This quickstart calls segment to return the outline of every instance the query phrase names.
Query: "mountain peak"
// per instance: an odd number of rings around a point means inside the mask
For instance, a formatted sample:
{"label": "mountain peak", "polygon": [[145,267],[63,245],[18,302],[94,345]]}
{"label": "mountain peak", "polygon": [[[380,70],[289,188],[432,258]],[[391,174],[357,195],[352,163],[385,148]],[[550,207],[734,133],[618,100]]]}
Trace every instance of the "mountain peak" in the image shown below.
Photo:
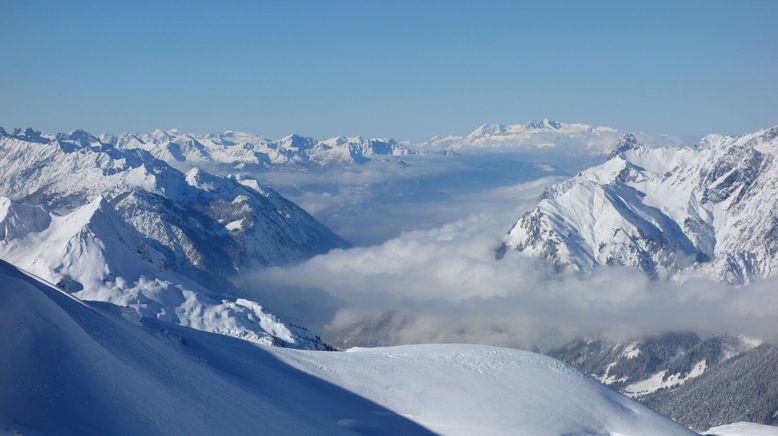
{"label": "mountain peak", "polygon": [[635,135],[631,133],[627,133],[621,138],[609,155],[609,159],[621,154],[629,150],[636,148],[641,145]]}
{"label": "mountain peak", "polygon": [[527,127],[535,129],[559,129],[562,127],[562,123],[554,120],[550,120],[549,118],[544,118],[543,120],[536,122],[528,122]]}
{"label": "mountain peak", "polygon": [[194,167],[185,174],[185,181],[191,186],[210,192],[217,189],[222,181],[220,178],[204,171],[197,167]]}
{"label": "mountain peak", "polygon": [[307,137],[294,133],[279,139],[277,142],[287,147],[295,147],[301,149],[306,149],[310,148],[314,146],[316,142],[313,138]]}
{"label": "mountain peak", "polygon": [[177,131],[174,129],[169,131],[165,131],[161,129],[157,128],[148,134],[148,137],[154,142],[158,143],[171,141],[175,139],[175,135],[177,135]]}
{"label": "mountain peak", "polygon": [[469,138],[474,138],[487,136],[502,135],[507,134],[508,130],[506,126],[501,124],[487,124],[489,123],[481,125],[469,134],[466,136]]}
{"label": "mountain peak", "polygon": [[41,131],[36,130],[29,127],[24,129],[14,128],[10,136],[15,137],[15,138],[32,142],[42,143],[49,142],[48,138],[44,137]]}
{"label": "mountain peak", "polygon": [[121,222],[122,220],[107,199],[102,195],[97,195],[88,203],[87,203],[73,211],[69,218],[81,226],[85,226],[98,221],[105,219],[116,222]]}
{"label": "mountain peak", "polygon": [[101,141],[90,133],[82,129],[76,129],[69,133],[58,133],[55,137],[57,141],[66,142],[73,144],[73,143],[81,147],[88,147],[94,145],[94,144],[101,145]]}
{"label": "mountain peak", "polygon": [[282,141],[288,141],[292,142],[304,140],[310,139],[306,137],[296,133],[292,133],[280,139]]}
{"label": "mountain peak", "polygon": [[[711,135],[706,137],[701,147],[668,147],[644,148],[633,134],[625,134],[611,154],[611,159],[549,189],[534,209],[521,216],[505,238],[500,251],[511,249],[584,271],[603,265],[625,265],[641,269],[653,278],[685,277],[703,274],[734,284],[743,284],[757,278],[774,275],[778,268],[778,258],[775,254],[776,174],[772,165],[764,164],[778,156],[778,151],[761,131],[734,138]],[[638,148],[640,153],[628,151]]]}

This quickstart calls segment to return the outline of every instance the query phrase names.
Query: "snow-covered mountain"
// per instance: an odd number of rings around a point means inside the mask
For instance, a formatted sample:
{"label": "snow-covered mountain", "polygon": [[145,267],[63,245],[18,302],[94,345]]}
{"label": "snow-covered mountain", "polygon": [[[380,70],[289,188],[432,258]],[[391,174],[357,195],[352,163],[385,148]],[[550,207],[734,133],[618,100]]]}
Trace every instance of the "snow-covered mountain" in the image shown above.
{"label": "snow-covered mountain", "polygon": [[465,136],[438,136],[420,144],[420,148],[444,149],[453,151],[462,150],[495,149],[528,150],[543,150],[591,154],[599,154],[606,153],[615,145],[622,134],[618,130],[608,127],[601,127],[575,123],[563,123],[547,119],[541,121],[507,125],[497,124],[484,124]]}
{"label": "snow-covered mountain", "polygon": [[41,206],[31,206],[0,197],[0,257],[26,269],[85,300],[104,301],[133,309],[140,318],[150,318],[269,345],[319,349],[328,348],[321,340],[303,328],[285,324],[254,301],[213,293],[190,279],[172,270],[165,255],[150,245],[149,240],[122,219],[106,199],[101,197],[64,215],[49,214]]}
{"label": "snow-covered mountain", "polygon": [[298,261],[346,243],[300,208],[252,179],[218,177],[195,168],[184,174],[141,150],[120,150],[81,130],[68,134],[49,135],[29,130],[0,133],[0,258],[7,259],[84,299],[106,301],[133,308],[138,315],[268,344],[313,348],[327,348],[321,341],[305,329],[284,324],[257,303],[212,292],[228,293],[234,289],[229,279],[244,269]]}
{"label": "snow-covered mountain", "polygon": [[534,209],[521,216],[506,236],[498,254],[508,250],[515,250],[585,271],[601,265],[619,264],[640,268],[653,277],[668,277],[678,274],[706,274],[731,283],[742,284],[756,277],[765,277],[778,273],[778,152],[778,126],[738,137],[707,135],[695,146],[650,148],[639,143],[635,136],[626,134],[614,149],[605,163],[588,169],[560,184],[548,188]]}
{"label": "snow-covered mountain", "polygon": [[154,434],[336,434],[521,434],[544,435],[575,434],[686,435],[693,433],[645,407],[610,390],[584,374],[552,358],[522,351],[474,345],[426,345],[354,350],[347,352],[316,352],[268,347],[148,319],[130,323],[122,309],[107,303],[84,303],[0,260],[0,429],[7,433]]}
{"label": "snow-covered mountain", "polygon": [[123,150],[102,142],[82,130],[69,134],[45,135],[28,129],[0,136],[0,195],[19,202],[44,206],[52,211],[70,210],[90,202],[99,196],[108,200],[122,218],[143,235],[153,241],[153,246],[166,254],[168,265],[182,273],[216,276],[230,275],[243,268],[259,265],[281,264],[300,260],[346,244],[342,240],[304,211],[272,190],[251,179],[243,177],[218,177],[195,168],[184,174],[144,151],[135,149]]}
{"label": "snow-covered mountain", "polygon": [[[175,129],[164,131],[159,129],[146,133],[127,133],[116,136],[105,134],[99,136],[99,141],[123,149],[142,149],[176,167],[187,169],[191,166],[208,164],[225,165],[233,169],[251,169],[275,167],[292,167],[315,168],[359,164],[379,160],[397,161],[398,157],[419,153],[490,150],[501,149],[516,151],[549,151],[583,155],[605,155],[616,143],[621,135],[617,129],[573,123],[563,123],[545,119],[539,122],[512,125],[484,124],[465,136],[438,136],[419,143],[400,142],[387,138],[346,137],[342,136],[322,140],[294,134],[278,139],[272,139],[249,133],[232,131],[206,134],[185,133]],[[658,142],[675,142],[674,138],[667,137]]]}
{"label": "snow-covered mountain", "polygon": [[746,421],[775,425],[778,421],[778,381],[774,376],[776,372],[778,347],[745,337],[702,336],[689,332],[674,332],[623,343],[606,342],[600,339],[578,339],[562,347],[552,350],[547,353],[589,374],[615,389],[671,417],[678,422],[700,431],[712,427],[739,421]]}
{"label": "snow-covered mountain", "polygon": [[700,376],[712,368],[732,358],[757,346],[758,342],[744,338],[721,336],[712,336],[704,337],[691,332],[672,332],[661,335],[644,338],[627,343],[614,343],[595,338],[577,339],[562,347],[549,351],[549,355],[573,365],[604,383],[631,397],[638,398],[649,395],[661,389],[679,386],[689,380]]}
{"label": "snow-covered mountain", "polygon": [[[764,344],[731,358],[708,370],[702,375],[679,386],[660,390],[640,399],[643,403],[683,424],[699,430],[712,426],[719,426],[733,422],[744,421],[778,426],[778,380],[775,376],[778,371],[778,346],[770,344]],[[742,432],[741,435],[767,435],[770,428],[760,427],[763,432]],[[772,427],[772,434],[778,434],[778,427]],[[707,432],[718,435],[724,432]]]}
{"label": "snow-covered mountain", "polygon": [[143,149],[160,159],[172,164],[182,162],[192,165],[209,163],[224,164],[240,168],[247,166],[304,166],[308,165],[321,166],[364,163],[373,159],[388,158],[410,154],[409,149],[394,140],[384,138],[340,137],[318,140],[293,134],[277,140],[271,139],[248,133],[229,131],[204,135],[189,134],[173,129],[168,131],[156,130],[149,133],[123,134],[117,137],[102,135],[99,140],[122,149]]}

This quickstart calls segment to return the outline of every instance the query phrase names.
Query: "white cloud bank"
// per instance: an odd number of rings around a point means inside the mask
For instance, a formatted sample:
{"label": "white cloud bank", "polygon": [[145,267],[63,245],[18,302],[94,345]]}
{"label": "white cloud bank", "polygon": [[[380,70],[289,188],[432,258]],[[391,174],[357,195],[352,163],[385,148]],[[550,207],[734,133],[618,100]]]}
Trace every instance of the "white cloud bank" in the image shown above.
{"label": "white cloud bank", "polygon": [[701,332],[743,334],[771,341],[778,340],[778,278],[768,279],[738,288],[703,279],[690,279],[683,283],[648,280],[642,272],[625,268],[604,267],[587,276],[555,270],[549,264],[514,252],[497,261],[494,252],[506,227],[505,212],[529,207],[544,183],[534,182],[509,188],[499,188],[488,194],[492,200],[508,197],[521,200],[493,210],[428,230],[407,232],[380,245],[333,251],[292,267],[267,269],[246,277],[244,288],[263,289],[252,295],[284,316],[313,329],[340,346],[445,342],[479,343],[526,348],[556,346],[575,337],[600,335],[615,340],[672,330],[687,329]]}

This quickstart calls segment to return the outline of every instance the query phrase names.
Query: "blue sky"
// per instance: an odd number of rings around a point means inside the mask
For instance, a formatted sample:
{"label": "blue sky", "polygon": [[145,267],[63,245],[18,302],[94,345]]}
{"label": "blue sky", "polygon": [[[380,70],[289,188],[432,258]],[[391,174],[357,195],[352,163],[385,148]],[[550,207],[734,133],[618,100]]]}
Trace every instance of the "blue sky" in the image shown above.
{"label": "blue sky", "polygon": [[42,1],[0,0],[0,127],[32,126],[46,130],[135,131],[174,127],[195,132],[236,129],[277,137],[293,132],[322,137],[346,133],[420,140],[438,134],[462,134],[485,122],[519,122],[546,117],[650,132],[695,135],[710,132],[739,133],[778,124],[778,1],[589,1],[546,2],[434,1],[279,1],[275,2],[223,1]]}

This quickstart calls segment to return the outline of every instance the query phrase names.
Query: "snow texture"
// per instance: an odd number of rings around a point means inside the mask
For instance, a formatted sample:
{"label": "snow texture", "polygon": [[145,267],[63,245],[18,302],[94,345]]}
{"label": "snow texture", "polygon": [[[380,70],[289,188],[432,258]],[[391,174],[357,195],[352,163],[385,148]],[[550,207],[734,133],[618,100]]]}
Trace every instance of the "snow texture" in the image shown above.
{"label": "snow texture", "polygon": [[707,436],[778,436],[778,427],[761,424],[746,422],[740,422],[736,423],[713,427],[703,433]]}
{"label": "snow texture", "polygon": [[271,434],[427,434],[431,431],[447,434],[611,434],[654,435],[693,434],[666,418],[614,392],[557,360],[528,352],[483,346],[461,345],[426,345],[354,350],[343,352],[307,351],[268,347],[147,319],[142,325],[126,320],[125,310],[105,303],[84,303],[0,260],[0,430],[27,433],[130,434],[248,434],[260,431]]}
{"label": "snow texture", "polygon": [[141,150],[119,150],[83,131],[49,136],[29,129],[0,135],[0,257],[38,275],[82,299],[110,302],[135,309],[137,315],[266,344],[307,348],[327,348],[317,337],[301,327],[285,324],[255,302],[226,295],[235,290],[229,278],[248,268],[298,261],[336,247],[345,246],[345,242],[304,211],[275,192],[250,179],[217,177],[195,168],[184,174]]}
{"label": "snow texture", "polygon": [[650,148],[639,143],[633,135],[624,136],[605,163],[588,169],[560,184],[548,188],[535,208],[521,216],[505,237],[498,254],[512,249],[586,272],[600,265],[626,265],[641,269],[652,277],[661,278],[706,275],[734,284],[742,284],[778,273],[778,162],[778,126],[737,137],[708,135],[696,146]]}

